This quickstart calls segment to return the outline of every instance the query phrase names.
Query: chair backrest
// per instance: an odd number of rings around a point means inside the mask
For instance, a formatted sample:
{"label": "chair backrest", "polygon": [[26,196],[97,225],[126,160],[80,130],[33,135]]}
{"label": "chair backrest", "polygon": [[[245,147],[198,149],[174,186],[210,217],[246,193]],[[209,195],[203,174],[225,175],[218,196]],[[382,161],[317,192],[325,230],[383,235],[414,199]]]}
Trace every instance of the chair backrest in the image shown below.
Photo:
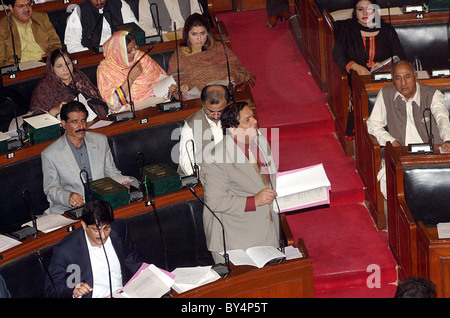
{"label": "chair backrest", "polygon": [[[127,218],[125,220],[127,224],[131,238],[143,256],[145,262],[153,264],[161,268],[165,268],[165,256],[167,259],[168,270],[171,271],[178,267],[182,267],[214,264],[211,253],[207,250],[202,218],[203,205],[195,199],[190,201],[184,202],[161,208],[156,207],[158,212],[151,211]],[[158,218],[161,226],[161,232],[158,225],[157,220]]]}
{"label": "chair backrest", "polygon": [[405,53],[407,60],[413,62],[415,55],[421,60],[422,68],[428,70],[433,69],[448,68],[448,40],[447,27],[448,21],[444,20],[443,21],[411,23],[405,24],[397,24],[393,25],[397,33]]}
{"label": "chair backrest", "polygon": [[0,201],[0,230],[8,232],[18,229],[24,223],[30,221],[30,216],[28,215],[26,205],[22,197],[22,193],[27,188],[30,192],[30,203],[34,214],[41,215],[49,206],[47,199],[43,191],[43,176],[40,156],[35,156],[0,167],[0,178],[1,182]]}
{"label": "chair backrest", "polygon": [[434,226],[440,222],[450,222],[450,198],[448,194],[450,190],[450,165],[431,165],[427,166],[422,166],[404,167],[404,191],[406,203],[416,222],[422,221],[426,226]]}
{"label": "chair backrest", "polygon": [[54,244],[40,249],[43,265],[41,263],[36,253],[31,253],[12,261],[0,267],[0,274],[4,279],[12,298],[44,298],[44,284],[46,276],[46,271],[43,266],[48,266],[52,255]]}
{"label": "chair backrest", "polygon": [[178,163],[171,159],[179,159],[179,151],[178,146],[179,138],[183,121],[179,121],[138,130],[131,131],[116,135],[109,136],[108,139],[115,163],[117,167],[124,175],[128,175],[138,177],[138,167],[136,162],[137,154],[140,152],[144,154],[145,161],[145,165],[160,163],[166,163],[175,170],[177,170]]}

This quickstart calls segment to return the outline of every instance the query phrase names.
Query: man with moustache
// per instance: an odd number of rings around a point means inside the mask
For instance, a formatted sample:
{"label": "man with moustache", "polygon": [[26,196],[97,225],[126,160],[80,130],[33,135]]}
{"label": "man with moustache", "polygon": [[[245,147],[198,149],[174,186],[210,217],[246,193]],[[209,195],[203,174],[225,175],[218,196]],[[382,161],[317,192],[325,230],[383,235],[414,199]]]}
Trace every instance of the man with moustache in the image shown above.
{"label": "man with moustache", "polygon": [[118,26],[124,24],[134,22],[138,26],[138,22],[129,4],[123,0],[86,0],[73,10],[67,21],[65,32],[64,41],[67,47],[67,51],[71,53],[83,51],[100,46],[109,39],[114,32],[114,26]]}
{"label": "man with moustache", "polygon": [[12,36],[9,28],[7,16],[3,16],[0,20],[0,67],[11,65],[15,64],[14,53],[14,49],[18,59],[17,62],[36,61],[40,60],[54,50],[62,47],[61,41],[49,19],[48,15],[43,12],[33,11],[33,0],[8,0],[4,2],[8,7],[10,12],[8,16],[11,23],[14,40],[14,48],[12,44]]}
{"label": "man with moustache", "polygon": [[[404,146],[417,143],[428,143],[428,138],[427,127],[429,127],[430,113],[424,110],[428,108],[431,110],[432,132],[434,139],[434,143],[441,144],[441,148],[446,152],[450,151],[450,128],[449,113],[445,105],[444,95],[437,88],[417,82],[417,78],[412,64],[406,61],[402,61],[395,63],[392,69],[392,74],[393,84],[383,87],[378,94],[374,107],[367,121],[367,125],[368,133],[374,136],[381,146],[385,146],[387,142],[391,142],[394,147]],[[386,183],[384,159],[377,177],[380,184],[381,191],[386,199]]]}
{"label": "man with moustache", "polygon": [[246,249],[253,246],[270,246],[279,247],[279,220],[273,208],[273,201],[277,194],[273,189],[275,185],[275,174],[277,170],[268,141],[259,133],[257,121],[252,110],[246,102],[238,102],[225,107],[221,116],[221,121],[224,132],[224,136],[221,142],[216,145],[208,156],[206,156],[200,173],[206,205],[203,214],[204,229],[208,247],[217,263],[222,261],[218,253],[223,252],[223,246],[222,228],[220,223],[207,208],[208,206],[218,217],[224,226],[226,245],[227,249]]}
{"label": "man with moustache", "polygon": [[[62,128],[65,129],[65,133],[41,153],[43,176],[43,188],[50,205],[45,214],[60,214],[72,208],[82,206],[86,202],[84,187],[80,177],[81,170],[86,170],[90,179],[95,180],[106,177],[117,178],[123,178],[120,171],[116,168],[106,136],[92,132],[86,132],[88,112],[83,104],[74,100],[62,106],[60,114]],[[86,173],[82,173],[83,180],[86,176]],[[125,186],[129,187],[129,183],[126,183]]]}
{"label": "man with moustache", "polygon": [[143,263],[143,259],[129,236],[126,224],[123,220],[114,220],[113,210],[109,204],[103,201],[97,200],[86,204],[83,209],[81,222],[82,226],[67,236],[55,246],[48,269],[51,277],[47,276],[44,289],[46,297],[69,298],[73,297],[100,298],[108,297],[121,289],[137,271]]}

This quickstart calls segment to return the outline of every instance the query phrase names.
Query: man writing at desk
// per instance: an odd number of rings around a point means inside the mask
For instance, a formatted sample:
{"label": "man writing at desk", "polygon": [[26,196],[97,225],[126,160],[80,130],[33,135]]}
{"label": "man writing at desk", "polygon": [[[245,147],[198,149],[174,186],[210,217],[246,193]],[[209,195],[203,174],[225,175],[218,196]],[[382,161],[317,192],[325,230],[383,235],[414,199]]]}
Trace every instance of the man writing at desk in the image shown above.
{"label": "man writing at desk", "polygon": [[[96,133],[90,132],[86,132],[88,112],[83,104],[74,100],[62,106],[60,115],[62,127],[66,130],[65,134],[58,139],[48,147],[41,153],[43,176],[43,188],[51,207],[44,213],[55,214],[60,214],[74,207],[80,207],[85,203],[84,186],[81,180],[80,172],[84,169],[88,172],[88,176],[93,180],[109,177],[113,178],[122,177],[121,172],[116,168],[106,136]],[[87,177],[83,172],[82,177]],[[129,183],[124,184],[129,188]]]}
{"label": "man writing at desk", "polygon": [[[279,223],[277,215],[272,206],[276,193],[272,188],[275,181],[276,166],[267,140],[259,133],[257,121],[251,108],[244,102],[239,102],[230,105],[225,108],[221,116],[221,121],[224,132],[224,137],[205,158],[202,167],[200,176],[203,186],[206,204],[218,217],[224,225],[225,231],[226,248],[230,250],[237,249],[246,249],[253,246],[279,246]],[[223,260],[216,254],[223,251],[222,229],[220,224],[210,211],[205,207],[203,214],[204,229],[208,248],[212,253],[216,263]]]}
{"label": "man writing at desk", "polygon": [[[392,75],[393,84],[383,87],[378,94],[375,104],[367,123],[368,133],[374,136],[381,146],[385,146],[387,142],[391,142],[394,147],[418,143],[424,143],[428,142],[428,135],[427,130],[429,126],[430,112],[424,110],[431,109],[432,117],[432,132],[435,144],[442,144],[442,151],[450,151],[450,128],[449,113],[445,105],[444,94],[434,87],[417,82],[417,78],[414,72],[414,66],[410,63],[405,61],[401,61],[393,65]],[[381,168],[378,174],[381,190],[386,199],[386,182],[384,164],[384,159]]]}
{"label": "man writing at desk", "polygon": [[8,6],[10,11],[9,16],[14,37],[14,48],[12,44],[12,36],[8,24],[7,17],[3,16],[0,20],[0,67],[15,64],[14,57],[14,49],[18,58],[18,62],[35,61],[41,60],[43,56],[46,56],[54,50],[62,47],[60,39],[52,25],[47,14],[43,12],[33,12],[33,0],[9,0],[4,2]]}

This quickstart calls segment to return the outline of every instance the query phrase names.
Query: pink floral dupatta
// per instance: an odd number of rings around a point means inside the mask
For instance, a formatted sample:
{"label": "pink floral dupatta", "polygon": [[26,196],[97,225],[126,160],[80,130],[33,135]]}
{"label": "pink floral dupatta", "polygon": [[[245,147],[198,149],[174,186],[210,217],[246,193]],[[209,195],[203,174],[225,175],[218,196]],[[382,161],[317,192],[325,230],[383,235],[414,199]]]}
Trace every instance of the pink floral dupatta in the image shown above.
{"label": "pink floral dupatta", "polygon": [[[134,64],[144,53],[138,50],[133,61],[129,62],[127,52],[126,42],[125,38],[128,33],[127,31],[118,31],[113,34],[109,40],[104,43],[103,48],[104,59],[100,63],[97,70],[97,82],[100,93],[102,97],[108,104],[111,111],[118,111],[122,106],[115,94],[115,90],[121,86],[127,79],[128,72]],[[152,58],[147,55],[140,61],[143,70],[140,76],[138,76],[131,87],[131,97],[135,104],[143,101],[153,95],[153,85],[158,79],[160,75],[166,73]]]}

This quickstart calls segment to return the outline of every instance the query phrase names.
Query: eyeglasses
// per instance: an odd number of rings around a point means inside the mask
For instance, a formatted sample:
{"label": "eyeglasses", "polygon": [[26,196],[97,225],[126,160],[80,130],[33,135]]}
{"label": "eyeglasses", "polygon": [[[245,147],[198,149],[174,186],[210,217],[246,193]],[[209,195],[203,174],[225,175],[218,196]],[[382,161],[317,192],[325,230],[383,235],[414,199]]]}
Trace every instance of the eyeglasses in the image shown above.
{"label": "eyeglasses", "polygon": [[34,1],[32,1],[26,4],[16,5],[14,7],[20,10],[21,9],[23,9],[25,7],[29,8],[34,5]]}
{"label": "eyeglasses", "polygon": [[132,47],[130,51],[127,50],[127,53],[130,54],[134,51],[132,50],[137,51],[139,49],[139,45],[134,45],[136,46]]}

